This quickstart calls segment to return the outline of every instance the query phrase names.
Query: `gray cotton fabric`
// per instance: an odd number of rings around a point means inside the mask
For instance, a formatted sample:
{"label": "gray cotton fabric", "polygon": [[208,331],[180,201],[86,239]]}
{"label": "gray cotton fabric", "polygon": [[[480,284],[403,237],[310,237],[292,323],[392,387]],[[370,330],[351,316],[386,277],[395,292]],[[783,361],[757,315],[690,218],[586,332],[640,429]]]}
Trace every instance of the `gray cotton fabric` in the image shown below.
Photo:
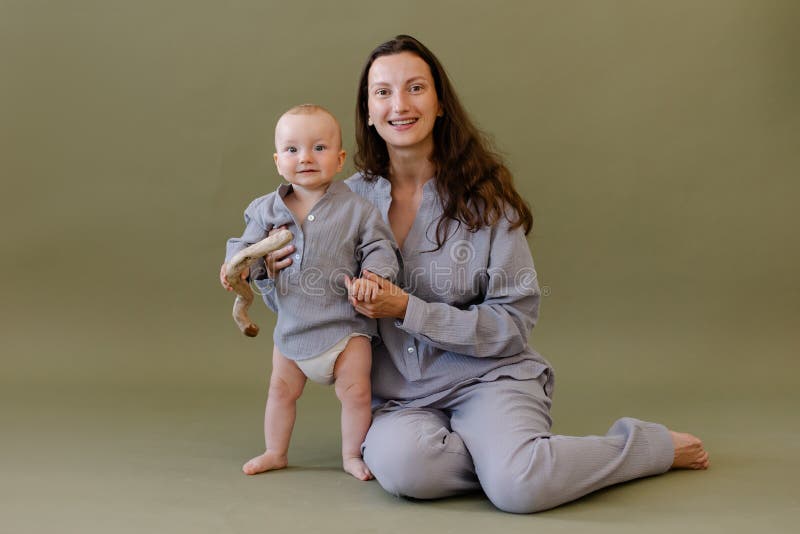
{"label": "gray cotton fabric", "polygon": [[[538,317],[540,290],[528,245],[522,228],[511,230],[505,218],[493,226],[470,232],[462,225],[451,224],[447,240],[441,249],[429,252],[436,248],[436,224],[443,210],[432,179],[424,185],[422,200],[415,221],[402,247],[403,266],[398,276],[398,284],[410,294],[405,320],[379,319],[379,330],[382,343],[373,349],[372,389],[375,408],[387,402],[399,402],[412,406],[424,406],[458,385],[505,376],[520,379],[533,379],[544,373],[548,376],[545,387],[549,394],[553,386],[552,372],[549,363],[528,345],[528,336]],[[391,183],[381,176],[370,182],[358,174],[345,181],[350,188],[374,205],[388,224],[388,212],[391,201]]]}
{"label": "gray cotton fabric", "polygon": [[227,240],[226,263],[242,249],[265,238],[271,229],[284,225],[294,234],[293,264],[280,271],[275,280],[268,279],[263,260],[251,266],[250,276],[267,305],[278,314],[273,336],[274,342],[285,356],[293,360],[309,359],[322,353],[350,334],[356,333],[375,336],[377,332],[375,321],[357,313],[348,301],[344,278],[360,275],[361,270],[366,269],[394,282],[399,269],[397,250],[390,229],[374,206],[354,193],[342,181],[332,182],[324,196],[314,205],[304,220],[297,221],[282,199],[291,191],[291,184],[282,184],[277,191],[255,199],[245,210],[245,230],[241,237]]}
{"label": "gray cotton fabric", "polygon": [[[669,470],[674,454],[670,433],[661,425],[629,418],[618,419],[605,436],[574,437],[550,435],[553,373],[547,361],[526,343],[538,316],[540,292],[528,244],[521,228],[510,230],[508,220],[473,232],[452,223],[444,247],[434,252],[436,224],[443,211],[432,179],[424,185],[422,203],[402,248],[403,264],[397,281],[410,295],[405,320],[379,319],[381,342],[373,351],[373,421],[362,448],[363,458],[383,488],[396,495],[424,499],[438,498],[482,489],[497,507],[507,512],[530,513],[550,508],[612,484]],[[382,177],[370,182],[358,174],[345,181],[354,191],[376,206],[386,222],[391,201],[391,183]]]}
{"label": "gray cotton fabric", "polygon": [[421,499],[432,499],[480,490],[501,510],[516,513],[530,513],[549,509],[609,485],[641,477],[661,474],[670,468],[673,458],[673,446],[667,429],[661,425],[630,418],[618,419],[605,435],[580,437],[551,435],[550,399],[543,389],[546,378],[543,374],[539,379],[517,380],[506,378],[460,387],[422,408],[388,406],[376,411],[362,450],[365,461],[383,488],[393,494]]}

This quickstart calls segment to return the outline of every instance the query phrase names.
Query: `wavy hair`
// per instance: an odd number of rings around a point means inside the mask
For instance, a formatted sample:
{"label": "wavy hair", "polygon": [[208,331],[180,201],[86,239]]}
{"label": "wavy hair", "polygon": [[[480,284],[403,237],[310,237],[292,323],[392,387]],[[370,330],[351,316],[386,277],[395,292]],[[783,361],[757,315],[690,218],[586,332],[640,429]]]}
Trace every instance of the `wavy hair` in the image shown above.
{"label": "wavy hair", "polygon": [[469,231],[474,232],[485,226],[491,226],[504,216],[511,224],[511,228],[523,226],[526,236],[534,225],[531,209],[515,189],[511,173],[486,136],[476,127],[463,107],[442,65],[432,52],[415,38],[407,35],[398,35],[393,39],[379,45],[370,54],[361,73],[358,90],[355,128],[357,145],[354,159],[356,168],[370,182],[381,176],[388,178],[390,162],[386,144],[375,128],[368,126],[368,74],[373,63],[378,57],[407,52],[415,54],[428,64],[433,78],[438,99],[444,114],[436,119],[433,131],[434,148],[431,159],[436,171],[435,185],[441,199],[443,214],[438,222],[436,231],[437,251],[447,238],[449,219],[465,225]]}

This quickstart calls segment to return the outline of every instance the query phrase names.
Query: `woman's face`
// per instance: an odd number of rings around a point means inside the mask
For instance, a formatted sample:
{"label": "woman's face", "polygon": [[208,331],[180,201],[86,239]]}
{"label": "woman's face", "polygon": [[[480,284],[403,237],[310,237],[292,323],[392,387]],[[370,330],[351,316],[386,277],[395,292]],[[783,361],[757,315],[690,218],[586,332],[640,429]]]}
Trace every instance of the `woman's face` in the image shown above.
{"label": "woman's face", "polygon": [[389,150],[400,149],[418,148],[429,153],[433,150],[433,130],[436,119],[441,112],[431,71],[426,62],[418,56],[408,51],[396,54],[378,57],[371,65],[368,75],[368,106],[369,116],[379,134],[386,143]]}

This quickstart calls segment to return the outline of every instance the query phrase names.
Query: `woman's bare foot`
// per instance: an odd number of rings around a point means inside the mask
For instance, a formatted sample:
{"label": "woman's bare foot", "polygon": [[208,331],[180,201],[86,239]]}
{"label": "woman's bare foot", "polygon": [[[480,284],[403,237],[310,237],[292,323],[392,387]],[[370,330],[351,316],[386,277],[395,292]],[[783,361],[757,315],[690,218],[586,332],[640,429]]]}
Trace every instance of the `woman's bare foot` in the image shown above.
{"label": "woman's bare foot", "polygon": [[343,458],[343,470],[358,479],[364,481],[370,480],[374,478],[371,472],[360,457],[353,457],[349,458]]}
{"label": "woman's bare foot", "polygon": [[243,465],[242,470],[246,475],[252,475],[271,470],[275,470],[285,468],[288,464],[288,458],[284,453],[283,455],[270,451],[266,451],[263,454],[253,458]]}
{"label": "woman's bare foot", "polygon": [[687,433],[682,433],[670,431],[674,447],[674,460],[671,469],[707,469],[710,465],[708,452],[704,449],[702,441],[697,437]]}

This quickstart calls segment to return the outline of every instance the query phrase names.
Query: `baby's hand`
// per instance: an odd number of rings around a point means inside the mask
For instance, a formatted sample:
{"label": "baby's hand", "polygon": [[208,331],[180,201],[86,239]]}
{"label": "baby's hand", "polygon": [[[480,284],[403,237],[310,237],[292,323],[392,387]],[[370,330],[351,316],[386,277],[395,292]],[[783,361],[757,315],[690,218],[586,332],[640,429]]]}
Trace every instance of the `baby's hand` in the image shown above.
{"label": "baby's hand", "polygon": [[354,279],[351,279],[348,288],[349,296],[361,302],[372,303],[375,299],[380,288],[376,282],[363,278],[358,278]]}
{"label": "baby's hand", "polygon": [[[223,263],[221,267],[219,277],[221,285],[228,291],[232,291],[233,289],[228,282],[226,278],[226,270],[227,264]],[[241,273],[241,277],[244,281],[249,275],[249,267]]]}

